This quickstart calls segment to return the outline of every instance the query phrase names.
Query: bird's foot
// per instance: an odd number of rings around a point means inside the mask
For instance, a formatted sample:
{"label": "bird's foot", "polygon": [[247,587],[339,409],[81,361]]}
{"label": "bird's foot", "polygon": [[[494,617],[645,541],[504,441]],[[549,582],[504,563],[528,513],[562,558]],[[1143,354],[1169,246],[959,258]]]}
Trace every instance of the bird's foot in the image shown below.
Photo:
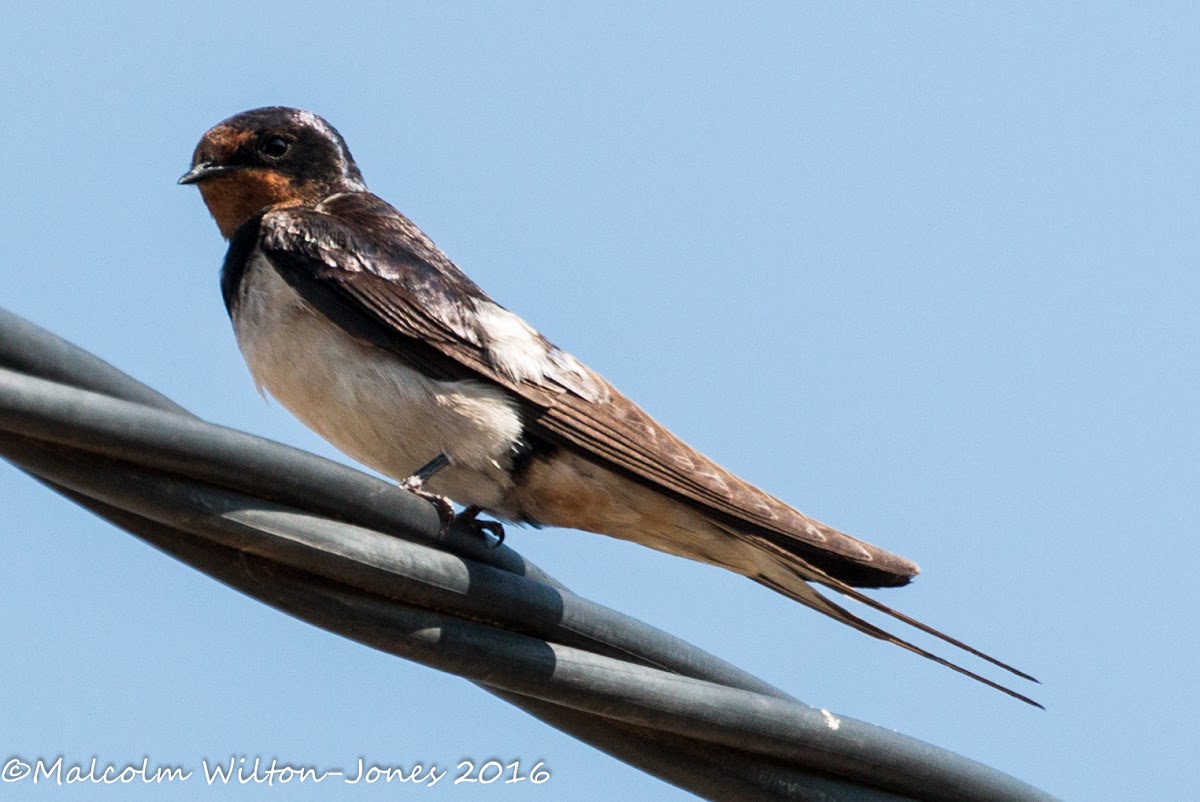
{"label": "bird's foot", "polygon": [[503,525],[497,521],[491,520],[479,520],[478,516],[482,511],[482,507],[475,505],[467,506],[454,520],[461,523],[482,536],[484,532],[488,532],[495,538],[494,542],[485,541],[489,548],[497,548],[504,542],[505,534]]}
{"label": "bird's foot", "polygon": [[447,497],[424,490],[424,478],[416,473],[399,483],[400,487],[428,501],[435,507],[441,523],[439,531],[439,535],[445,534],[455,522],[456,516],[451,502]]}

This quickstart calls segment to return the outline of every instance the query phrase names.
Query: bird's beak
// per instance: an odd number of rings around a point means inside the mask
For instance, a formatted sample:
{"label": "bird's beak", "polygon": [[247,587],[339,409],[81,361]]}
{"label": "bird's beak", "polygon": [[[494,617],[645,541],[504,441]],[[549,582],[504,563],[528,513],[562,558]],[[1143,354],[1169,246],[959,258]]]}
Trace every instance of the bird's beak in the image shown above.
{"label": "bird's beak", "polygon": [[232,171],[230,166],[221,165],[208,161],[202,161],[194,166],[186,173],[178,179],[178,184],[183,185],[197,184],[214,177]]}

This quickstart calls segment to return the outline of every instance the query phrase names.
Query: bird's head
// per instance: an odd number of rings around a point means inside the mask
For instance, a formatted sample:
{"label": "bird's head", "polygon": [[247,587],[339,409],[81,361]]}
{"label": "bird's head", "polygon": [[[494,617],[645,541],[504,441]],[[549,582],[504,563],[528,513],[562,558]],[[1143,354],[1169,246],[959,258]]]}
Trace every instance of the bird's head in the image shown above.
{"label": "bird's head", "polygon": [[205,133],[194,151],[191,169],[179,179],[179,184],[196,184],[223,236],[229,239],[242,223],[265,210],[300,205],[315,205],[331,194],[366,190],[362,177],[341,135],[322,118],[308,111],[283,107],[267,107],[240,113],[221,122]]}

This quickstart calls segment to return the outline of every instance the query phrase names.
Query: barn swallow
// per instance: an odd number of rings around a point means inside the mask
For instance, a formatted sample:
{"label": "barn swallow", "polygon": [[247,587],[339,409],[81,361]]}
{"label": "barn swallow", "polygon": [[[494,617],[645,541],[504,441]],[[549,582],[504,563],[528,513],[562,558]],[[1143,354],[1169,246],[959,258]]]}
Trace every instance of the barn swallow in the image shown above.
{"label": "barn swallow", "polygon": [[472,517],[480,510],[505,521],[579,529],[609,535],[736,572],[852,627],[922,655],[1033,705],[1037,702],[899,638],[828,600],[809,583],[831,588],[1024,678],[1033,678],[866,595],[857,589],[906,585],[919,571],[915,563],[815,521],[725,470],[678,439],[602,378],[485,294],[408,218],[368,190],[342,136],[319,116],[299,109],[269,107],[236,114],[203,134],[181,184],[195,184],[229,247],[221,273],[221,290],[242,353],[256,384],[347,455],[416,491],[454,500]]}

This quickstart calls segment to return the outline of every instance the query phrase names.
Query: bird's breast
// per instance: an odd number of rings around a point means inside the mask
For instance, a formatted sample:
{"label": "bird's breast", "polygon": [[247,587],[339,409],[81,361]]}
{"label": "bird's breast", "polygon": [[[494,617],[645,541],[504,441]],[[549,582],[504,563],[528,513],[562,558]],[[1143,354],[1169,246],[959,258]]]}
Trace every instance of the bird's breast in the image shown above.
{"label": "bird's breast", "polygon": [[479,381],[439,381],[426,376],[391,352],[355,339],[304,301],[259,251],[251,255],[231,314],[238,343],[255,382],[307,425],[353,459],[398,480],[408,476],[441,453],[449,457],[452,463],[429,483],[429,488],[463,503],[495,508],[511,489],[510,472],[514,451],[522,439],[522,424],[516,400],[505,389]]}

